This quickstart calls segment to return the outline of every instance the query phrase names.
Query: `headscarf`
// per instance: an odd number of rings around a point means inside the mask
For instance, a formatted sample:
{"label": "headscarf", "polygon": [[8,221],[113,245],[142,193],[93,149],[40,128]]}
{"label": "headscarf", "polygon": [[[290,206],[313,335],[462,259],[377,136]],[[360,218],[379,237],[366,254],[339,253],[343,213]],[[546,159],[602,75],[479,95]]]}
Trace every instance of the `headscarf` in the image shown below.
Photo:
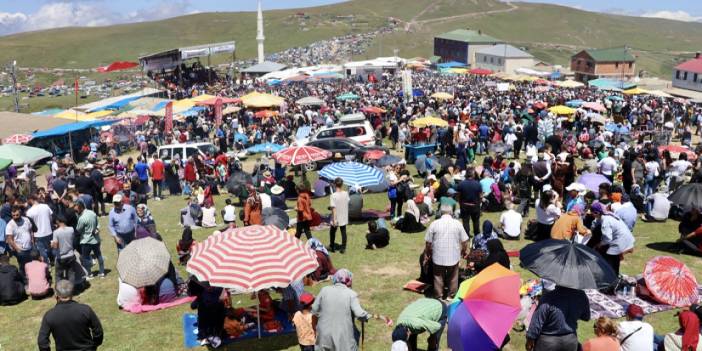
{"label": "headscarf", "polygon": [[316,251],[322,252],[325,256],[329,257],[329,253],[324,245],[316,238],[310,238],[307,242],[307,246],[312,249]]}
{"label": "headscarf", "polygon": [[681,328],[683,332],[682,339],[682,350],[690,350],[688,349],[696,350],[699,340],[699,333],[700,323],[699,319],[695,313],[691,311],[682,311],[679,315],[679,321]]}
{"label": "headscarf", "polygon": [[183,230],[181,239],[179,242],[179,246],[184,250],[185,250],[191,246],[193,241],[191,228],[189,226],[185,226]]}
{"label": "headscarf", "polygon": [[492,239],[487,241],[486,245],[489,253],[485,261],[485,268],[495,263],[499,263],[504,267],[508,269],[510,268],[510,264],[509,257],[503,246],[502,242],[498,239]]}
{"label": "headscarf", "polygon": [[144,220],[148,220],[152,218],[151,212],[146,204],[140,204],[137,206],[137,210],[140,209],[144,210],[143,211],[143,218]]}
{"label": "headscarf", "polygon": [[410,213],[415,217],[415,220],[419,221],[420,215],[420,211],[417,205],[412,198],[406,201],[407,207],[405,211],[405,212]]}
{"label": "headscarf", "polygon": [[352,284],[353,275],[352,274],[348,269],[343,268],[338,270],[337,271],[333,276],[331,281],[335,284],[342,284],[350,288],[351,288]]}

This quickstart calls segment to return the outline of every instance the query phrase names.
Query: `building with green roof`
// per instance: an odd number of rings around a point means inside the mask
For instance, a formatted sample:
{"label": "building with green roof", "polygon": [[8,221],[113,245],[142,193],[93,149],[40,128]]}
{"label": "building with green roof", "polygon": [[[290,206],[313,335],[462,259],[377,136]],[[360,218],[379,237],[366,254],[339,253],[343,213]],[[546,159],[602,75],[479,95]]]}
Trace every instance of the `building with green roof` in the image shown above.
{"label": "building with green roof", "polygon": [[636,58],[627,47],[613,47],[615,48],[593,49],[587,49],[579,52],[571,57],[571,69],[575,75],[575,79],[579,81],[586,82],[590,80],[601,78],[614,78],[622,80],[633,78],[636,74],[635,67]]}
{"label": "building with green roof", "polygon": [[458,29],[435,36],[434,41],[434,55],[441,57],[441,62],[449,62],[453,61],[472,66],[475,64],[475,53],[480,50],[499,44],[504,42],[491,36],[483,34],[481,30]]}

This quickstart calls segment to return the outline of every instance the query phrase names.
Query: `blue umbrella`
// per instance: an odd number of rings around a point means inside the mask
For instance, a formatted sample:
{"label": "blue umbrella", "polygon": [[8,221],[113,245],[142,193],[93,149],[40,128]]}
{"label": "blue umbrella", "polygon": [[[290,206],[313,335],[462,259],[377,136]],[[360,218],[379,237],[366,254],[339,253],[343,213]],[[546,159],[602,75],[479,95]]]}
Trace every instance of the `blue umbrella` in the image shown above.
{"label": "blue umbrella", "polygon": [[285,148],[284,146],[278,144],[270,143],[263,143],[265,144],[260,144],[247,148],[247,151],[251,153],[272,152],[277,152]]}
{"label": "blue umbrella", "polygon": [[623,101],[624,99],[622,97],[614,95],[613,95],[606,97],[606,99],[619,101]]}
{"label": "blue umbrella", "polygon": [[242,142],[245,146],[248,142],[248,138],[245,134],[238,132],[236,132],[234,136],[234,140],[237,141]]}
{"label": "blue umbrella", "polygon": [[319,172],[319,176],[327,179],[332,180],[338,177],[342,179],[347,186],[366,187],[372,187],[384,183],[384,174],[381,170],[356,162],[338,162],[326,166]]}
{"label": "blue umbrella", "polygon": [[584,101],[580,99],[575,99],[577,100],[571,100],[566,102],[566,105],[570,107],[576,108],[582,106],[580,105],[584,104]]}
{"label": "blue umbrella", "polygon": [[392,155],[385,155],[376,162],[376,166],[383,167],[393,165],[400,163],[403,159],[400,157]]}

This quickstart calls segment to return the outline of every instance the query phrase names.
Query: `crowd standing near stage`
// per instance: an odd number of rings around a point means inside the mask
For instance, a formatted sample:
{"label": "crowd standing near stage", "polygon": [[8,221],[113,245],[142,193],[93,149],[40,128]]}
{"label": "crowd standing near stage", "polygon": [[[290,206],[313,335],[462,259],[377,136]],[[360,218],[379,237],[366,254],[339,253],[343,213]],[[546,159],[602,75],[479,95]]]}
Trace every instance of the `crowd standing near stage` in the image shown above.
{"label": "crowd standing near stage", "polygon": [[[356,350],[359,344],[355,321],[373,319],[352,287],[353,273],[332,263],[334,256],[347,254],[347,225],[356,220],[368,221],[367,250],[381,250],[392,243],[389,230],[423,234],[425,243],[416,251],[426,296],[407,306],[394,323],[391,350],[416,350],[417,336],[426,332],[429,350],[437,350],[449,320],[447,311],[465,278],[499,267],[512,268],[502,241],[527,238],[538,243],[573,242],[590,248],[618,278],[621,262],[636,248],[636,223],[679,220],[679,247],[698,253],[702,247],[702,220],[699,203],[684,204],[669,200],[669,194],[702,180],[699,139],[702,110],[690,101],[643,94],[632,95],[586,88],[561,88],[551,82],[515,82],[502,92],[491,76],[447,75],[428,70],[413,72],[413,87],[419,92],[410,100],[403,96],[400,77],[389,73],[370,79],[363,77],[270,85],[256,80],[238,84],[222,77],[212,87],[197,83],[200,70],[193,70],[178,85],[179,95],[208,94],[234,98],[256,91],[283,97],[285,102],[266,115],[246,106],[216,122],[214,107],[178,122],[169,133],[163,119],[152,117],[136,135],[138,151],[127,156],[108,139],[98,136],[78,161],[61,154],[50,160],[46,186],[41,186],[33,169],[10,166],[6,173],[0,210],[0,304],[11,305],[55,295],[59,303],[44,316],[38,338],[39,349],[48,350],[50,334],[59,349],[95,349],[104,341],[99,317],[87,306],[72,301],[74,293],[90,294],[89,283],[95,279],[116,279],[117,272],[106,274],[101,248],[114,244],[122,256],[137,242],[162,242],[158,222],[149,209],[165,197],[188,197],[178,215],[184,230],[177,246],[178,263],[185,266],[196,250],[191,229],[205,227],[224,233],[240,226],[268,225],[274,211],[289,211],[294,235],[315,253],[318,269],[278,290],[283,300],[274,302],[266,289],[257,292],[259,311],[234,309],[229,305],[227,289],[190,277],[181,277],[170,260],[159,278],[137,287],[121,280],[117,300],[120,308],[131,309],[135,305],[165,305],[188,295],[195,298],[191,306],[197,310],[199,342],[215,347],[260,323],[274,330],[282,327],[275,317],[280,310],[296,325],[301,350]],[[390,145],[392,155],[416,145],[436,145],[417,157],[422,178],[405,156],[382,168],[388,211],[379,217],[365,217],[362,188],[352,187],[341,178],[316,180],[300,167],[285,166],[268,153],[258,156],[252,172],[241,165],[247,147],[268,143],[296,147],[298,129],[309,127],[312,133],[337,123],[343,115],[363,113],[374,129],[376,145]],[[604,317],[593,320],[596,337],[583,343],[583,350],[693,350],[701,348],[699,340],[700,309],[695,305],[680,313],[680,331],[651,329],[641,307],[631,303],[626,310],[627,321],[617,322]],[[578,350],[577,321],[591,319],[588,298],[582,290],[544,279],[542,295],[535,300],[526,332],[528,350]],[[175,156],[166,162],[157,151],[160,145],[209,140],[216,148],[199,155]],[[276,57],[313,55],[306,65],[326,61],[327,46],[290,49]],[[316,297],[304,291],[307,284],[332,279]],[[297,105],[296,100],[312,96],[323,100],[323,106]],[[328,196],[329,209],[313,208],[310,199]],[[215,208],[214,196],[231,193],[224,208]],[[416,120],[431,116],[443,121],[419,127]],[[573,105],[573,111],[561,115],[550,108],[563,105]],[[326,246],[317,238],[325,233],[309,228],[328,228],[329,240]],[[485,212],[501,213],[495,224],[483,218]],[[337,42],[364,41],[366,37],[337,38]],[[100,216],[108,216],[108,227],[98,226]],[[341,100],[343,94],[353,94],[358,98]],[[587,107],[587,102],[598,105],[599,112]],[[616,294],[615,289],[602,288],[605,293]],[[383,111],[368,113],[368,107]]]}

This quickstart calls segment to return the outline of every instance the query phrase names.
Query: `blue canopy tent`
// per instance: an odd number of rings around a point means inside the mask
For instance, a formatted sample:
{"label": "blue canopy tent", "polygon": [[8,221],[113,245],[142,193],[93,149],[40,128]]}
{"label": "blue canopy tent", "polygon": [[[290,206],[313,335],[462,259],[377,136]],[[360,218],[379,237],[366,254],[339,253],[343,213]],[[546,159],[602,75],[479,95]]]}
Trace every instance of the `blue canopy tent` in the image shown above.
{"label": "blue canopy tent", "polygon": [[467,65],[463,63],[454,61],[451,61],[449,62],[437,64],[437,67],[441,69],[452,68],[453,68],[467,67]]}
{"label": "blue canopy tent", "polygon": [[49,129],[35,132],[32,134],[33,140],[41,138],[59,136],[80,131],[91,128],[97,128],[106,125],[110,125],[118,122],[121,120],[115,119],[111,120],[104,120],[90,121],[78,122],[66,124]]}
{"label": "blue canopy tent", "polygon": [[58,108],[52,108],[41,111],[30,113],[33,115],[40,116],[44,116],[49,117],[60,113],[64,111],[64,109]]}
{"label": "blue canopy tent", "polygon": [[168,100],[166,101],[162,101],[156,104],[151,110],[154,111],[159,111],[165,108],[166,105],[170,102],[172,101]]}
{"label": "blue canopy tent", "polygon": [[118,110],[126,106],[127,105],[131,102],[139,99],[143,97],[141,96],[132,96],[107,105],[91,109],[87,112],[94,112],[106,110]]}

